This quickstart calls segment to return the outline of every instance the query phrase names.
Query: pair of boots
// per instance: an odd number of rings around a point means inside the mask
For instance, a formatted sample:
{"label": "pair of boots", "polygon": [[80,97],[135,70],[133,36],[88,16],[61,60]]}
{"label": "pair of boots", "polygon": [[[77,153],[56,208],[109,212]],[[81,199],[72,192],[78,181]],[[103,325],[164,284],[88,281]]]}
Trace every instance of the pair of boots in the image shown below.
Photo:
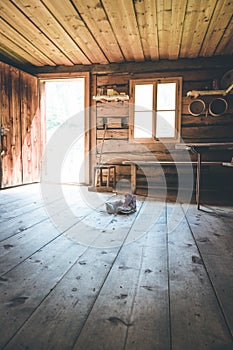
{"label": "pair of boots", "polygon": [[136,211],[136,196],[128,193],[129,194],[125,194],[125,201],[120,200],[113,202],[107,202],[105,203],[107,212],[110,214],[117,214],[119,213],[124,214],[128,214],[132,213]]}

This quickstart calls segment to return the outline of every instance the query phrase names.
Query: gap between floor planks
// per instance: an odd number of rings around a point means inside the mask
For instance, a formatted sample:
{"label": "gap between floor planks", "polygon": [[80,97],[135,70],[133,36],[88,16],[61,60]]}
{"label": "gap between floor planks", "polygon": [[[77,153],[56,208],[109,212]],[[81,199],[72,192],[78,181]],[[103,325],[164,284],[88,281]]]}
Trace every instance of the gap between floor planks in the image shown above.
{"label": "gap between floor planks", "polygon": [[[148,209],[143,212],[144,204],[136,217],[126,221],[119,232],[122,240],[120,247],[116,236],[117,247],[112,246],[109,250],[103,248],[103,236],[109,236],[115,224],[112,217],[102,235],[94,233],[92,237],[95,244],[91,247],[83,247],[75,242],[76,230],[71,230],[65,237],[61,236],[20,264],[2,278],[1,284],[4,290],[3,311],[11,313],[10,317],[3,318],[1,328],[6,330],[2,341],[8,349],[22,349],[26,347],[38,349],[121,349],[171,349],[203,349],[232,348],[232,339],[229,333],[229,322],[226,315],[227,311],[223,310],[224,300],[224,293],[217,293],[217,284],[222,283],[222,278],[218,281],[212,277],[218,264],[211,265],[211,260],[206,260],[211,254],[204,254],[207,248],[200,249],[199,245],[205,243],[206,233],[202,231],[201,240],[197,241],[193,227],[198,227],[193,219],[199,212],[194,208],[191,216],[185,215],[180,206],[168,206],[168,210],[158,210],[158,203],[151,201],[148,205]],[[223,246],[212,243],[212,249],[216,248],[219,255],[224,253],[228,239],[225,237]],[[153,220],[149,222],[153,208],[160,213],[154,216],[159,218],[153,227]],[[141,234],[146,223],[149,227],[148,234]],[[98,223],[94,214],[94,222],[101,227],[103,220]],[[215,226],[206,224],[205,229]],[[228,309],[232,309],[231,299]],[[230,278],[226,271],[224,277]],[[227,283],[226,290],[230,297]]]}

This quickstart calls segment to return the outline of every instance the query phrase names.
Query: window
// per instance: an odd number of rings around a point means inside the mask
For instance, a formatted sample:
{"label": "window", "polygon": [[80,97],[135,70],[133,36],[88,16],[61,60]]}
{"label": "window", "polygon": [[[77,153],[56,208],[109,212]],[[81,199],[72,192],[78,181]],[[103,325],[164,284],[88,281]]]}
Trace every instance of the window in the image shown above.
{"label": "window", "polygon": [[148,141],[164,139],[174,140],[177,141],[179,137],[180,129],[181,91],[181,86],[182,82],[181,78],[163,78],[165,79],[135,80],[131,80],[131,100],[133,104],[131,111],[131,135],[133,139],[144,141]]}

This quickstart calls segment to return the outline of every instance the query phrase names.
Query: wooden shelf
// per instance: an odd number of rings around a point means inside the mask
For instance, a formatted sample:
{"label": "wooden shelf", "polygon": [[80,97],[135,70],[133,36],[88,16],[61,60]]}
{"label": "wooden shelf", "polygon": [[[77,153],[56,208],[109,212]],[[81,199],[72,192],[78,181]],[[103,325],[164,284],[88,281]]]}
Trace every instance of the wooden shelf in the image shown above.
{"label": "wooden shelf", "polygon": [[103,102],[110,101],[125,101],[129,100],[129,96],[127,95],[110,95],[112,96],[106,95],[96,95],[98,96],[93,96],[93,99],[97,101]]}

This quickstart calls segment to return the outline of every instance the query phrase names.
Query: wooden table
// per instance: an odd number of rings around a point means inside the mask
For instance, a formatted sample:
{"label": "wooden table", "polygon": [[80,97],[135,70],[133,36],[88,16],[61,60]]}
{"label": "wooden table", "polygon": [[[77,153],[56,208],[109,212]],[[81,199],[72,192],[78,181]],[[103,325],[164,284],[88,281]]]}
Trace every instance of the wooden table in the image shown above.
{"label": "wooden table", "polygon": [[196,200],[198,209],[200,209],[200,197],[201,181],[201,177],[202,157],[203,153],[210,152],[208,151],[215,150],[233,150],[233,142],[229,142],[225,143],[184,143],[178,144],[174,147],[177,149],[184,150],[191,150],[192,152],[197,154],[197,168],[196,189]]}
{"label": "wooden table", "polygon": [[169,166],[184,165],[192,163],[193,164],[197,163],[197,162],[177,161],[163,161],[147,160],[143,160],[139,159],[141,160],[127,160],[122,162],[123,165],[130,165],[131,167],[131,187],[132,193],[135,193],[136,191],[136,181],[137,167],[144,166]]}

